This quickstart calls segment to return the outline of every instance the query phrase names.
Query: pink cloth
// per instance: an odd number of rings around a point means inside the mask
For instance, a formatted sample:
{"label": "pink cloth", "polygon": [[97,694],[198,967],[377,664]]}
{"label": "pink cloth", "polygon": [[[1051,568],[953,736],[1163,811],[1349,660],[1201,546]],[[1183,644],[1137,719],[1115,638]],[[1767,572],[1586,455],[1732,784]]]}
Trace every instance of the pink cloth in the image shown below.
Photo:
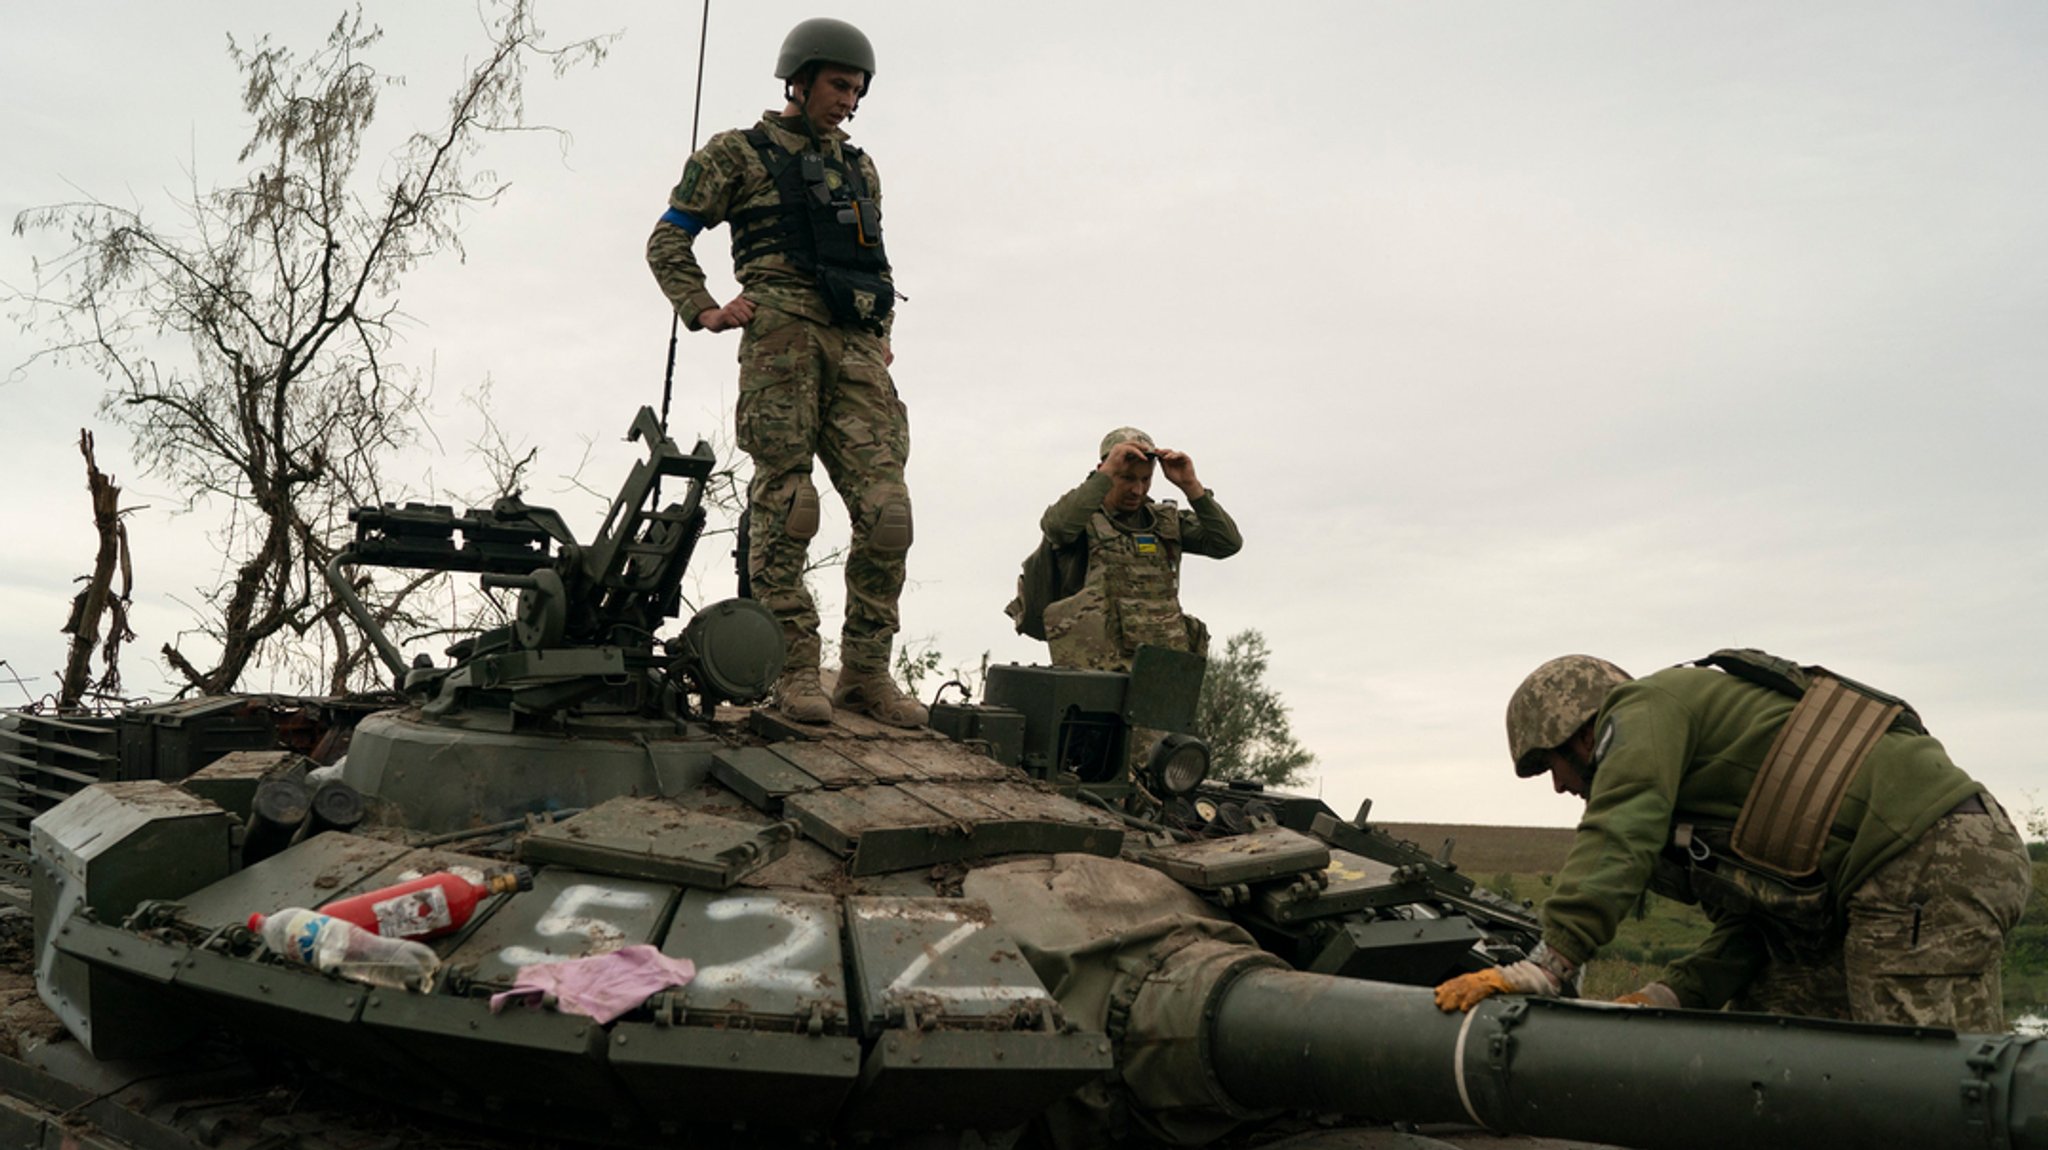
{"label": "pink cloth", "polygon": [[696,977],[696,965],[689,959],[671,959],[654,946],[638,943],[610,953],[520,967],[512,990],[491,996],[490,1011],[499,1012],[508,1001],[530,1002],[552,993],[558,1010],[589,1016],[606,1024],[642,1004],[649,996],[670,987],[685,986]]}

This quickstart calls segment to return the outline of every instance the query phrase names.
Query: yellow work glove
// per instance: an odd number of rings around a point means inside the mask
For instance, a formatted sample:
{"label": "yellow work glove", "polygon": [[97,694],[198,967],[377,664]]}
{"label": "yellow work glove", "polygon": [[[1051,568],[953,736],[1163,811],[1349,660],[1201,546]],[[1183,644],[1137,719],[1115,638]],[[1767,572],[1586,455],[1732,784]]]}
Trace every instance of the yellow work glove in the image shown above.
{"label": "yellow work glove", "polygon": [[1647,1006],[1666,1008],[1679,1008],[1681,1004],[1675,992],[1667,985],[1661,982],[1650,982],[1634,991],[1619,996],[1612,1000],[1616,1004]]}
{"label": "yellow work glove", "polygon": [[1556,996],[1571,978],[1575,968],[1572,963],[1540,943],[1528,960],[1457,976],[1442,983],[1435,990],[1435,1004],[1445,1012],[1468,1011],[1485,999],[1501,993]]}
{"label": "yellow work glove", "polygon": [[1457,976],[1442,983],[1435,988],[1435,1004],[1444,1012],[1467,1011],[1481,1001],[1498,993],[1512,993],[1513,989],[1500,968],[1489,968]]}

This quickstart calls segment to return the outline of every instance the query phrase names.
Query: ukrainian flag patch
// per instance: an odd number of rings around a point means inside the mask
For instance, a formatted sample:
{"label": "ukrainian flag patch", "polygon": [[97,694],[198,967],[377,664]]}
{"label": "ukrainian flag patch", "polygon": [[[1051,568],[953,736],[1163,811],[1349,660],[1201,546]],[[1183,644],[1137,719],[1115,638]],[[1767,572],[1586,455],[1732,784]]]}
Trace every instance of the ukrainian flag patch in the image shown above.
{"label": "ukrainian flag patch", "polygon": [[1158,551],[1158,544],[1155,536],[1148,534],[1138,534],[1136,538],[1136,549],[1139,554],[1152,554]]}

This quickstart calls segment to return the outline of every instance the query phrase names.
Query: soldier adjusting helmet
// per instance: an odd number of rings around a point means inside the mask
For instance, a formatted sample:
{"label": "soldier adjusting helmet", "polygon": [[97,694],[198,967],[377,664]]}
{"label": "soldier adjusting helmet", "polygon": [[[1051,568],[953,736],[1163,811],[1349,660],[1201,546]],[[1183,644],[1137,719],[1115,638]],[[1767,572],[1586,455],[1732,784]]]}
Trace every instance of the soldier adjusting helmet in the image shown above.
{"label": "soldier adjusting helmet", "polygon": [[859,69],[865,73],[870,88],[876,68],[874,52],[868,37],[854,26],[838,19],[819,17],[802,21],[787,34],[780,51],[774,75],[787,83],[796,80],[807,67],[814,64],[836,64]]}
{"label": "soldier adjusting helmet", "polygon": [[1545,662],[1523,680],[1509,701],[1506,716],[1506,727],[1517,775],[1525,778],[1543,774],[1548,768],[1542,753],[1564,744],[1597,713],[1609,691],[1633,678],[1613,663],[1588,655],[1567,655]]}

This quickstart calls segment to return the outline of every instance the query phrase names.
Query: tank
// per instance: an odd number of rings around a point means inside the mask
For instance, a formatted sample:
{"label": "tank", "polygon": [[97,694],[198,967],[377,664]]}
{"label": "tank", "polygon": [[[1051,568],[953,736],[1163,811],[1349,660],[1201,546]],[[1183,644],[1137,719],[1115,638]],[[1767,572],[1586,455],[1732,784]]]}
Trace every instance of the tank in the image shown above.
{"label": "tank", "polygon": [[[1528,908],[1493,896],[1435,855],[1311,799],[1207,780],[1208,750],[1191,731],[1202,660],[1148,647],[1128,675],[1016,665],[991,667],[980,699],[935,704],[930,729],[896,730],[842,712],[828,726],[797,725],[760,706],[784,661],[774,618],[744,598],[704,605],[666,640],[705,521],[706,444],[684,453],[643,408],[631,432],[646,448],[593,539],[580,543],[558,514],[511,497],[480,511],[421,506],[363,508],[328,580],[394,676],[387,699],[207,699],[88,721],[15,714],[0,723],[5,853],[27,876],[31,912],[0,913],[14,1043],[0,1053],[0,1130],[9,1144],[175,1147],[494,1145],[1005,1147],[1281,1146],[1305,1150],[1581,1142],[1637,1147],[2048,1146],[2048,1059],[2031,1038],[1549,1000],[1493,999],[1467,1014],[1439,1013],[1428,988],[1451,974],[1524,958],[1538,932]],[[340,904],[421,876],[505,874],[431,946],[440,963],[430,979],[380,986],[285,961],[251,929],[251,915]],[[408,665],[353,590],[361,568],[472,573],[506,598],[509,620]]]}

